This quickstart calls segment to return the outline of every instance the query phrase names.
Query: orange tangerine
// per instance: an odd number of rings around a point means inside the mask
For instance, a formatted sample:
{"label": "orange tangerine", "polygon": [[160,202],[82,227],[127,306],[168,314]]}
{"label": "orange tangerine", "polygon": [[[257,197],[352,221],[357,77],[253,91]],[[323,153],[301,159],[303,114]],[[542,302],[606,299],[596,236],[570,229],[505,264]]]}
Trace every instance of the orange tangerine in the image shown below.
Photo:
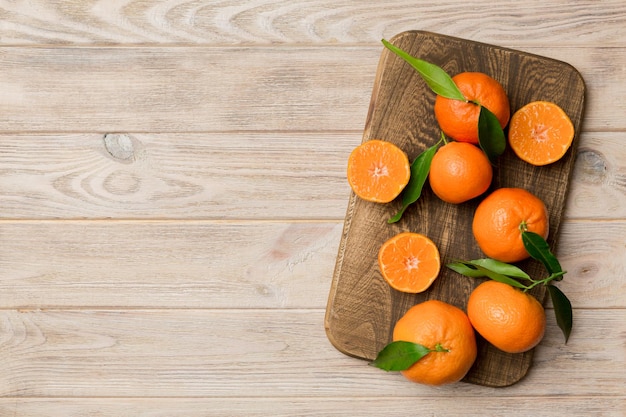
{"label": "orange tangerine", "polygon": [[400,194],[407,184],[410,178],[410,166],[408,158],[405,152],[391,142],[375,139],[364,142],[355,148],[349,156],[347,170],[347,179],[352,189],[356,195],[365,200],[374,202],[385,203],[392,201]]}
{"label": "orange tangerine", "polygon": [[439,273],[441,264],[439,251],[436,245],[427,237],[418,233],[404,232],[396,235],[386,241],[380,248],[378,255],[378,262],[381,274],[391,287],[399,291],[410,293],[417,293],[425,291],[435,280]]}
{"label": "orange tangerine", "polygon": [[570,119],[563,109],[554,103],[545,101],[536,101],[527,104],[515,112],[510,121],[508,136],[509,143],[512,149],[519,158],[535,166],[543,166],[557,161],[563,157],[572,144],[574,136],[574,127]]}
{"label": "orange tangerine", "polygon": [[439,349],[439,351],[432,351],[423,357],[406,370],[400,372],[404,377],[414,382],[430,385],[439,385],[448,384],[460,381],[469,371],[477,356],[477,348],[474,331],[466,314],[460,309],[450,304],[437,300],[429,300],[411,307],[396,323],[393,332],[393,340],[411,342],[420,344],[431,350]]}

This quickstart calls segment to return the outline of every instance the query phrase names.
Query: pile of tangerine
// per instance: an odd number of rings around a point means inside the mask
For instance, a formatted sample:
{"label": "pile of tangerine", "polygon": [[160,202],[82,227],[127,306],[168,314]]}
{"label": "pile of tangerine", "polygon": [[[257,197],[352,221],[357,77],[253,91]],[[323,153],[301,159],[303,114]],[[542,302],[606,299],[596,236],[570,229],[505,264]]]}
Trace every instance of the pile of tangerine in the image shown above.
{"label": "pile of tangerine", "polygon": [[[491,162],[478,146],[478,130],[479,104],[488,108],[498,119],[502,128],[508,126],[508,144],[520,159],[535,166],[543,166],[557,161],[565,155],[574,138],[573,124],[565,112],[555,103],[544,101],[531,102],[518,110],[510,117],[509,102],[504,88],[494,79],[484,73],[466,72],[452,78],[468,102],[437,96],[434,107],[435,116],[441,130],[452,140],[439,148],[434,156],[428,173],[429,185],[436,196],[447,203],[459,204],[480,196],[489,189],[493,176]],[[501,350],[512,353],[524,352],[536,346],[544,335],[546,321],[543,306],[531,295],[500,282],[487,281],[475,288],[469,296],[467,314],[455,307],[440,301],[431,300],[414,306],[395,325],[393,339],[423,344],[434,351],[450,353],[418,361],[402,374],[410,380],[432,385],[437,385],[459,381],[463,378],[476,358],[476,343],[472,329],[476,330],[488,341]],[[481,250],[489,257],[504,262],[516,262],[529,257],[521,238],[520,227],[546,238],[548,234],[548,212],[544,203],[529,191],[518,188],[502,188],[494,191],[479,203],[474,215],[472,226],[474,237]],[[347,178],[354,193],[363,200],[387,204],[400,195],[410,180],[411,168],[406,153],[393,143],[373,138],[364,142],[353,150],[348,159]],[[378,263],[381,274],[391,287],[399,291],[414,293],[426,291],[439,275],[441,264],[438,248],[429,238],[419,233],[403,232],[387,240],[379,250]]]}

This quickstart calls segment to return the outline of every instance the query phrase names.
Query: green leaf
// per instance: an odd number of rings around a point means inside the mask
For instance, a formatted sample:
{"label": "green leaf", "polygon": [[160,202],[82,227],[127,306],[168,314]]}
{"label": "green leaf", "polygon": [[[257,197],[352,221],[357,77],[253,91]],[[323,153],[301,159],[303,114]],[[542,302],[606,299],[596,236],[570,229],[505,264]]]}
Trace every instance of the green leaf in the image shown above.
{"label": "green leaf", "polygon": [[[548,244],[543,237],[533,232],[531,232],[526,230],[522,232],[522,240],[525,247],[530,256],[535,259],[542,262],[549,274],[555,274],[563,271],[561,266],[557,258],[551,252]],[[556,279],[561,281],[562,276]]]}
{"label": "green leaf", "polygon": [[394,341],[389,344],[378,353],[377,358],[369,365],[388,371],[399,371],[406,370],[419,360],[432,351],[430,349],[418,343],[402,341]]}
{"label": "green leaf", "polygon": [[480,278],[485,276],[484,272],[480,271],[476,267],[463,262],[455,262],[445,265],[450,269],[462,275],[474,278]]}
{"label": "green leaf", "polygon": [[402,194],[402,208],[397,214],[388,220],[388,223],[394,223],[400,220],[404,212],[410,204],[414,203],[420,198],[422,190],[428,176],[432,160],[435,154],[440,142],[427,149],[418,156],[411,165],[411,170],[410,179]]}
{"label": "green leaf", "polygon": [[485,276],[493,280],[507,284],[519,288],[524,289],[528,288],[525,285],[510,277],[500,274],[477,265],[475,265],[476,268],[484,272]]}
{"label": "green leaf", "polygon": [[492,163],[495,163],[496,159],[503,153],[506,147],[506,139],[503,130],[497,117],[487,108],[481,105],[480,108],[478,127],[479,145]]}
{"label": "green leaf", "polygon": [[[504,283],[522,289],[527,289],[527,286],[512,278],[502,274],[495,272],[484,267],[473,263],[471,262],[458,262],[446,265],[451,269],[466,276],[475,278],[482,277],[486,277],[496,281]],[[459,267],[459,264],[463,265],[467,268],[471,268],[469,271],[463,267]]]}
{"label": "green leaf", "polygon": [[467,100],[451,78],[443,69],[438,66],[423,60],[414,57],[406,52],[383,39],[382,42],[384,46],[410,64],[420,75],[431,89],[435,93],[443,97],[467,102]]}
{"label": "green leaf", "polygon": [[548,284],[546,286],[551,298],[552,303],[553,305],[557,323],[559,327],[562,331],[565,338],[565,342],[567,343],[573,326],[573,316],[571,303],[562,291],[554,285]]}
{"label": "green leaf", "polygon": [[480,266],[494,272],[511,277],[521,278],[531,280],[530,276],[525,272],[516,266],[506,263],[489,258],[482,259],[477,259],[468,262],[472,264]]}

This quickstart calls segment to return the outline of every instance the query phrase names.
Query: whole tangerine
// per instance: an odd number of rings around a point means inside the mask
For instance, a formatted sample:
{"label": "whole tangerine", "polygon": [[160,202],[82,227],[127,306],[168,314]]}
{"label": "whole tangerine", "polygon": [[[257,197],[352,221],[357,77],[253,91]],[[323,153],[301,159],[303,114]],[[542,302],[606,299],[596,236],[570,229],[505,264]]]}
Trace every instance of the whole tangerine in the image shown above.
{"label": "whole tangerine", "polygon": [[455,205],[477,197],[487,191],[492,181],[493,171],[490,161],[481,149],[470,143],[453,141],[446,144],[437,151],[432,160],[429,173],[429,183],[432,190],[441,200]]}
{"label": "whole tangerine", "polygon": [[482,283],[473,290],[468,300],[467,313],[470,321],[475,330],[489,342],[500,350],[510,353],[519,353],[527,351],[535,347],[543,338],[546,326],[546,317],[544,309],[540,302],[533,296],[507,284],[490,280]]}
{"label": "whole tangerine", "polygon": [[522,236],[522,231],[528,231],[536,233],[545,239],[548,235],[549,229],[549,220],[547,208],[541,199],[525,189],[519,188],[500,188],[488,195],[478,206],[474,214],[472,225],[473,234],[478,245],[485,255],[497,260],[510,263],[520,261],[530,256],[523,243]]}
{"label": "whole tangerine", "polygon": [[479,144],[478,129],[478,122],[480,110],[480,106],[484,106],[496,116],[502,128],[507,125],[510,117],[510,104],[505,90],[499,82],[487,74],[480,72],[462,72],[451,78],[468,101],[452,99],[441,96],[436,97],[434,108],[435,117],[442,131],[448,136],[458,141]]}
{"label": "whole tangerine", "polygon": [[475,361],[477,354],[477,348],[474,330],[466,314],[459,308],[439,300],[428,300],[412,307],[396,322],[393,332],[393,341],[399,340],[418,343],[432,350],[406,370],[400,372],[404,377],[414,382],[430,385],[439,385],[448,384],[460,381],[467,373]]}

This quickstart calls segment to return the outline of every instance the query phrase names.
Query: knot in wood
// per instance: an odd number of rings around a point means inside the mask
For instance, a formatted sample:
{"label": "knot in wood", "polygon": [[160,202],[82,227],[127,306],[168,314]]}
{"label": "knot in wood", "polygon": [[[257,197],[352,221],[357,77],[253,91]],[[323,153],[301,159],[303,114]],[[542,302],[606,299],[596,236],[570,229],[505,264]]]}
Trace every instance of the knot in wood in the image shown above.
{"label": "knot in wood", "polygon": [[607,165],[605,160],[602,155],[591,149],[581,149],[578,153],[575,168],[580,179],[588,183],[599,184],[604,183],[607,175]]}
{"label": "knot in wood", "polygon": [[133,139],[128,134],[120,134],[108,133],[104,135],[104,145],[109,155],[120,162],[131,163],[135,160],[135,148]]}

